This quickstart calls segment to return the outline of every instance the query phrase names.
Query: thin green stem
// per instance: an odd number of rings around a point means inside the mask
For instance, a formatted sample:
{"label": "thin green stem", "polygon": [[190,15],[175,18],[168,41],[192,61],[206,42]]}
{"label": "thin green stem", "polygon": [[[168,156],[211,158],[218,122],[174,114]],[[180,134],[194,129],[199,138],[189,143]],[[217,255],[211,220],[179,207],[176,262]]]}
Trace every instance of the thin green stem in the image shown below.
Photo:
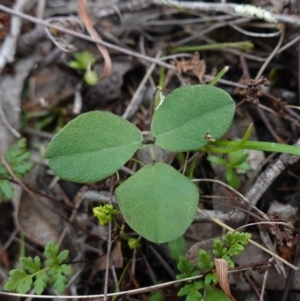
{"label": "thin green stem", "polygon": [[229,66],[225,66],[210,82],[209,85],[210,85],[214,86],[219,80],[219,79],[223,77],[225,73],[229,70]]}
{"label": "thin green stem", "polygon": [[233,42],[219,43],[204,45],[186,46],[178,47],[171,49],[171,53],[186,52],[202,51],[207,50],[211,50],[227,48],[234,48],[246,50],[252,50],[254,46],[252,42],[250,41],[244,41],[242,42]]}
{"label": "thin green stem", "polygon": [[[272,142],[250,141],[246,141],[248,142],[245,142],[242,148],[245,149],[259,150],[261,151],[272,152],[283,153],[300,156],[300,148],[296,146],[283,144]],[[226,153],[230,152],[235,151],[237,146],[239,146],[241,141],[216,141],[213,146],[208,145],[203,149],[206,151],[220,153]],[[226,148],[218,148],[219,146],[222,147],[228,147]]]}
{"label": "thin green stem", "polygon": [[[125,274],[129,267],[132,261],[132,258],[131,258],[126,265],[123,271],[122,272],[121,276],[120,276],[119,280],[115,289],[115,293],[117,293],[121,283],[125,275]],[[115,300],[117,296],[115,295],[112,299],[112,301],[114,301]]]}
{"label": "thin green stem", "polygon": [[131,158],[130,160],[135,162],[142,166],[145,166],[145,164],[138,160],[134,158]]}

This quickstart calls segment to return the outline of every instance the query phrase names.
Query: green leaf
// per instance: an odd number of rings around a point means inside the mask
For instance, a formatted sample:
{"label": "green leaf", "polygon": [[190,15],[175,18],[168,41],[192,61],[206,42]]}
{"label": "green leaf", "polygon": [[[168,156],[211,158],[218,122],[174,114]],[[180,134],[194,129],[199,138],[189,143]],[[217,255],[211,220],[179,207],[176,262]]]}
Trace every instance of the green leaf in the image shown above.
{"label": "green leaf", "polygon": [[14,269],[9,272],[10,277],[9,277],[7,282],[4,287],[5,292],[6,291],[16,291],[19,293],[27,293],[30,291],[32,283],[32,277],[25,272],[25,271],[17,269]]}
{"label": "green leaf", "polygon": [[199,249],[198,258],[198,263],[197,263],[200,268],[200,269],[204,270],[211,269],[214,267],[214,262],[213,262],[210,254],[205,250],[201,248]]}
{"label": "green leaf", "polygon": [[230,301],[229,297],[221,290],[216,288],[214,288],[210,285],[206,285],[205,288],[205,300],[208,301]]}
{"label": "green leaf", "polygon": [[128,243],[128,245],[131,250],[134,249],[141,247],[141,245],[140,240],[139,240],[135,238],[129,238]]}
{"label": "green leaf", "polygon": [[68,256],[69,254],[69,250],[63,250],[65,251],[61,251],[57,257],[58,262],[59,264],[63,262]]}
{"label": "green leaf", "polygon": [[207,159],[210,162],[218,165],[222,165],[224,166],[228,165],[227,161],[220,157],[216,156],[207,156],[206,160]]}
{"label": "green leaf", "polygon": [[64,264],[60,265],[61,274],[62,273],[67,276],[70,276],[74,274],[74,270],[73,269],[70,265]]}
{"label": "green leaf", "polygon": [[178,261],[181,255],[182,256],[184,254],[185,248],[185,240],[183,236],[179,236],[178,238],[169,242],[168,243],[168,247],[171,254],[171,257],[176,261]]}
{"label": "green leaf", "polygon": [[11,200],[13,197],[14,191],[13,187],[9,181],[7,180],[0,180],[0,195],[3,194],[7,199]]}
{"label": "green leaf", "polygon": [[64,179],[80,183],[89,183],[98,181],[104,179],[118,171],[132,156],[141,144],[142,138],[141,132],[133,125],[120,117],[108,112],[95,111],[87,113],[81,115],[65,126],[50,142],[48,149],[49,166],[57,175]]}
{"label": "green leaf", "polygon": [[240,181],[238,176],[236,174],[231,168],[227,168],[226,171],[226,179],[229,185],[235,189],[239,189],[238,188],[240,184]]}
{"label": "green leaf", "polygon": [[83,66],[78,62],[74,60],[73,60],[69,62],[68,65],[69,67],[73,69],[77,69],[80,70],[80,69],[84,70],[86,69],[85,66]]}
{"label": "green leaf", "polygon": [[98,76],[96,72],[92,70],[86,70],[88,71],[84,72],[84,79],[87,84],[93,86],[97,84],[98,82]]}
{"label": "green leaf", "polygon": [[210,273],[205,276],[205,284],[209,284],[213,283],[217,284],[218,282],[218,280],[216,272],[212,273]]}
{"label": "green leaf", "polygon": [[248,171],[252,170],[251,165],[246,162],[243,163],[234,167],[236,170],[243,170]]}
{"label": "green leaf", "polygon": [[45,247],[43,254],[44,252],[44,254],[47,258],[56,259],[58,251],[59,251],[59,245],[52,241],[50,241],[50,243],[49,241]]}
{"label": "green leaf", "polygon": [[215,239],[213,245],[213,251],[212,249],[213,254],[214,254],[219,257],[222,257],[223,253],[224,246],[223,242],[219,239]]}
{"label": "green leaf", "polygon": [[183,287],[182,287],[178,293],[178,296],[182,296],[187,295],[186,301],[197,301],[202,300],[203,297],[199,290],[203,288],[202,282],[198,281],[196,281],[190,284],[187,284]]}
{"label": "green leaf", "polygon": [[158,243],[167,242],[172,240],[183,234],[190,225],[195,216],[199,198],[199,191],[196,185],[172,167],[166,164],[158,163],[157,164],[145,166],[118,187],[115,192],[122,213],[127,223],[139,234],[151,241]]}
{"label": "green leaf", "polygon": [[82,68],[80,69],[87,69],[89,65],[93,65],[95,62],[96,61],[92,54],[88,51],[81,51],[83,52],[78,52],[74,54],[75,58]]}
{"label": "green leaf", "polygon": [[61,271],[58,271],[53,277],[52,282],[53,280],[53,287],[58,293],[62,294],[65,290],[66,286],[68,283],[68,279],[59,272]]}
{"label": "green leaf", "polygon": [[26,174],[29,173],[29,172],[32,168],[33,167],[33,163],[31,162],[23,162],[25,163],[20,163],[12,168],[14,172],[17,176],[22,177]]}
{"label": "green leaf", "polygon": [[2,163],[1,165],[0,163],[0,176],[5,177],[3,178],[8,178],[9,177],[9,173],[8,172]]}
{"label": "green leaf", "polygon": [[[248,156],[248,153],[244,153],[244,150],[238,150],[240,151],[232,152],[228,153],[229,161],[230,162],[232,167],[235,166],[239,165],[243,163],[247,160]],[[239,154],[236,154],[237,153]]]}
{"label": "green leaf", "polygon": [[21,163],[29,159],[31,155],[31,153],[25,149],[23,153],[20,153],[16,159],[15,163]]}
{"label": "green leaf", "polygon": [[160,294],[162,293],[156,292],[152,292],[154,293],[150,293],[152,294],[148,297],[149,301],[163,301],[164,299],[164,295]]}
{"label": "green leaf", "polygon": [[40,258],[37,256],[36,255],[34,259],[31,257],[22,257],[20,258],[20,262],[23,268],[27,270],[31,274],[35,273],[40,270],[41,264]]}
{"label": "green leaf", "polygon": [[176,279],[183,279],[189,277],[191,277],[192,273],[194,269],[194,267],[192,263],[186,258],[183,256],[181,256],[177,265],[178,270],[184,274],[178,275],[177,275]]}
{"label": "green leaf", "polygon": [[154,115],[152,122],[152,131],[158,145],[168,150],[178,152],[196,150],[202,148],[210,141],[206,139],[208,133],[215,139],[221,138],[229,128],[231,124],[235,109],[234,102],[228,93],[220,89],[213,86],[201,85],[187,86],[176,89],[169,94]]}
{"label": "green leaf", "polygon": [[47,285],[50,281],[50,278],[42,271],[36,275],[36,280],[34,281],[34,285],[35,293],[39,295],[43,292]]}

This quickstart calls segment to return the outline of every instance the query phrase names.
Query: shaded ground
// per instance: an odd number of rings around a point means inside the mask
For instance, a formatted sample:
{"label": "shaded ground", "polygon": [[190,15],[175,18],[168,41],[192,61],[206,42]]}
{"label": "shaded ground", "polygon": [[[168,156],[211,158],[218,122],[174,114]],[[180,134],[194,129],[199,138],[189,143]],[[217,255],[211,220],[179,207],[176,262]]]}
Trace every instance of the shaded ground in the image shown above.
{"label": "shaded ground", "polygon": [[[88,1],[91,21],[81,6],[79,13],[82,24],[79,19],[77,1],[15,1],[0,1],[0,38],[2,42],[0,54],[0,149],[2,153],[20,137],[26,137],[35,167],[22,181],[35,196],[23,190],[16,183],[13,201],[3,200],[0,206],[0,284],[2,290],[10,270],[16,267],[21,251],[27,256],[40,255],[46,243],[53,240],[70,250],[70,259],[76,272],[66,292],[67,295],[100,295],[106,290],[113,293],[119,285],[120,292],[174,280],[177,272],[176,263],[171,256],[167,245],[155,245],[142,239],[142,247],[134,251],[130,250],[117,227],[99,226],[92,214],[92,208],[103,202],[114,201],[111,193],[118,184],[115,177],[93,184],[81,185],[59,180],[48,167],[46,157],[47,146],[53,135],[79,114],[95,110],[110,111],[132,122],[142,131],[149,131],[155,92],[160,85],[164,94],[180,86],[209,83],[226,65],[229,69],[216,85],[227,91],[234,98],[237,108],[232,127],[224,138],[228,140],[241,139],[251,122],[254,126],[250,140],[274,142],[299,145],[299,57],[298,50],[299,24],[296,1],[248,1],[255,6],[263,5],[264,11],[256,11],[223,3],[190,2],[199,7],[191,9],[177,3],[170,6],[162,1],[117,1],[113,4],[105,0]],[[253,170],[237,174],[240,182],[238,191],[274,221],[291,222],[294,226],[290,240],[286,239],[287,229],[248,227],[253,239],[299,267],[299,245],[297,241],[299,225],[299,163],[297,157],[252,151],[248,158]],[[201,195],[199,206],[206,214],[219,218],[233,228],[262,220],[250,214],[246,220],[240,215],[241,199],[230,189],[210,179],[226,182],[225,170],[207,161],[206,154],[199,154],[194,161],[193,178],[208,179],[200,183]],[[264,288],[264,270],[239,272],[230,277],[231,288],[236,300],[259,300],[260,291],[265,291],[265,300],[299,300],[300,275],[298,270],[292,275],[290,270],[281,265],[281,276],[274,267],[270,268]],[[207,240],[223,235],[222,228],[199,213],[185,235],[185,251],[193,262],[200,246],[210,250]],[[88,50],[97,61],[92,67],[100,79],[94,87],[84,81],[84,71],[70,68],[68,64],[74,57],[74,51],[79,52]],[[242,256],[235,261],[239,265],[252,265],[270,259],[269,255],[251,244]],[[171,154],[157,149],[157,160],[171,164],[180,171],[194,154]],[[177,300],[178,287],[173,285],[157,290],[164,296],[157,300]],[[138,169],[137,163],[130,160],[120,172],[120,183]],[[149,300],[151,293],[145,292],[132,297],[118,297],[122,300]],[[152,161],[148,152],[140,150],[136,156],[142,163]],[[35,18],[25,18],[21,23],[10,13],[18,11]],[[119,221],[125,232],[137,238],[121,217]],[[98,49],[93,41],[101,38],[109,47]],[[106,267],[108,246],[112,263],[107,275]],[[56,27],[72,30],[74,35],[58,31]],[[16,300],[15,297],[1,296],[1,300]],[[44,294],[53,295],[54,291],[49,287]],[[53,26],[45,30],[45,22],[50,22]],[[12,11],[6,12],[4,6],[10,7]],[[282,235],[281,245],[277,235]],[[267,238],[261,238],[262,231]]]}

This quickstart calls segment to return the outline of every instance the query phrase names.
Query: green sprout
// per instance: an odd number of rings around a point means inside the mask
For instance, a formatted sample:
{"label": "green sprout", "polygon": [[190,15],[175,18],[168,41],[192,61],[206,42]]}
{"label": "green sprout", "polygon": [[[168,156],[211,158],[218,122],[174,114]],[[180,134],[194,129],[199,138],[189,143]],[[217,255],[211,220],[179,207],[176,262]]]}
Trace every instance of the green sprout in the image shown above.
{"label": "green sprout", "polygon": [[251,168],[250,164],[246,162],[248,155],[243,149],[239,149],[239,150],[232,152],[228,153],[227,156],[228,160],[226,160],[220,157],[211,155],[207,157],[207,160],[212,163],[226,167],[226,179],[229,185],[234,188],[236,189],[239,187],[240,183],[239,177],[237,175],[235,171],[243,170],[247,171],[251,170]]}
{"label": "green sprout", "polygon": [[84,70],[84,78],[85,82],[89,85],[96,85],[98,81],[98,77],[97,73],[93,70],[92,69],[92,65],[97,61],[89,51],[84,51],[82,52],[78,52],[74,54],[75,60],[70,61],[68,64],[69,67],[75,69],[80,70]]}

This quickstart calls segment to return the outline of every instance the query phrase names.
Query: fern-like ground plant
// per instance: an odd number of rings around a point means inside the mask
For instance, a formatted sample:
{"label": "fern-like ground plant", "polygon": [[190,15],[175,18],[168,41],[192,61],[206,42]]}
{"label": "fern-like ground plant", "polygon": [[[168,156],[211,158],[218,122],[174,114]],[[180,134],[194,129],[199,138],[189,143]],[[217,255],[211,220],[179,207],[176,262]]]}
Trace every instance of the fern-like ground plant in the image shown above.
{"label": "fern-like ground plant", "polygon": [[224,241],[217,239],[214,240],[212,252],[215,257],[213,258],[205,249],[199,249],[197,266],[198,265],[199,269],[195,269],[194,265],[186,258],[182,256],[179,261],[178,266],[177,264],[178,269],[181,273],[177,275],[177,279],[183,279],[199,275],[204,274],[204,280],[196,280],[183,286],[178,293],[178,296],[186,296],[186,301],[195,301],[202,300],[205,295],[205,300],[210,301],[228,301],[230,300],[226,294],[222,290],[215,287],[214,286],[218,284],[218,279],[215,270],[215,265],[214,258],[222,258],[227,261],[230,268],[234,268],[234,263],[231,258],[238,255],[244,251],[244,247],[248,244],[251,234],[248,233],[228,231]]}
{"label": "fern-like ground plant", "polygon": [[42,263],[40,256],[30,257],[20,257],[20,263],[21,267],[18,269],[14,269],[10,271],[8,280],[4,287],[4,291],[12,291],[23,294],[28,293],[34,287],[35,294],[41,295],[47,286],[48,285],[52,285],[53,289],[62,294],[65,290],[68,283],[68,278],[66,277],[73,275],[73,269],[70,265],[63,263],[69,255],[69,250],[64,250],[59,253],[59,245],[51,241],[45,246],[44,253],[46,260]]}
{"label": "fern-like ground plant", "polygon": [[[29,173],[33,166],[33,163],[29,161],[31,154],[26,147],[26,140],[27,139],[23,138],[19,140],[8,149],[6,151],[4,154],[4,158],[7,163],[10,167],[12,171],[16,176],[20,178],[24,177],[28,173]],[[13,197],[14,190],[9,180],[10,180],[11,176],[6,168],[3,163],[0,163],[0,203],[4,197],[10,201]]]}

